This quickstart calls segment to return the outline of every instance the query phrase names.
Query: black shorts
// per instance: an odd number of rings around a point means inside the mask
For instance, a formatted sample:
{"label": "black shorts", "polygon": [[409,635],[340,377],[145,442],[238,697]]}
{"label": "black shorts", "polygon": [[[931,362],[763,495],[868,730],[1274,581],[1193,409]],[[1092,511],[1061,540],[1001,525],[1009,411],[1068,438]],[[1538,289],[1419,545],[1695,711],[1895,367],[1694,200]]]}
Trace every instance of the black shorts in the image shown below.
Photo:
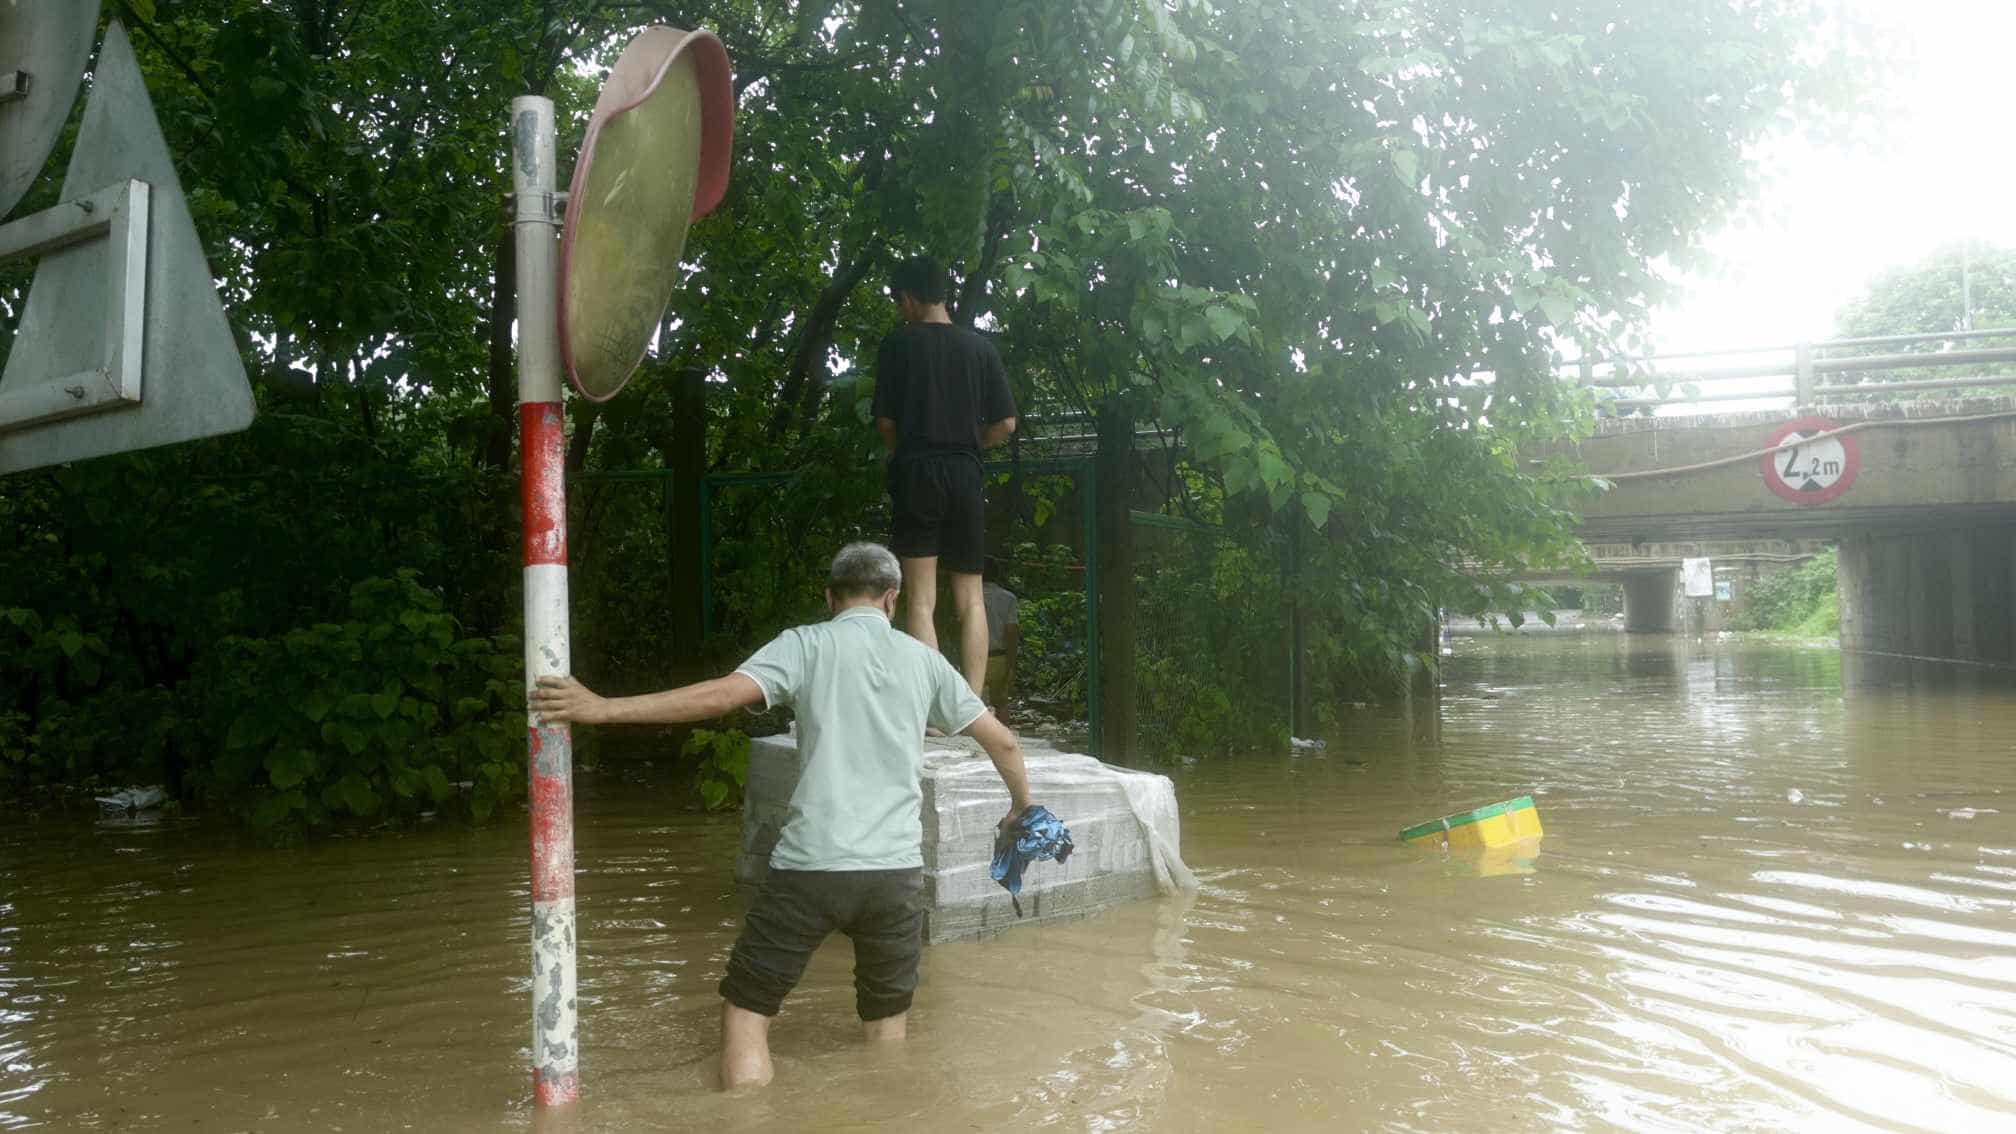
{"label": "black shorts", "polygon": [[924,920],[922,869],[863,871],[798,871],[771,869],[746,918],[745,927],[734,946],[719,993],[735,1006],[766,1016],[775,1016],[785,996],[796,986],[812,953],[834,929],[847,934],[854,944],[857,1011],[861,1019],[872,1022],[908,1011],[916,986]]}
{"label": "black shorts", "polygon": [[977,454],[964,452],[926,452],[896,456],[888,465],[888,486],[893,506],[891,549],[901,558],[939,557],[951,571],[979,575],[985,559],[985,522],[982,466]]}

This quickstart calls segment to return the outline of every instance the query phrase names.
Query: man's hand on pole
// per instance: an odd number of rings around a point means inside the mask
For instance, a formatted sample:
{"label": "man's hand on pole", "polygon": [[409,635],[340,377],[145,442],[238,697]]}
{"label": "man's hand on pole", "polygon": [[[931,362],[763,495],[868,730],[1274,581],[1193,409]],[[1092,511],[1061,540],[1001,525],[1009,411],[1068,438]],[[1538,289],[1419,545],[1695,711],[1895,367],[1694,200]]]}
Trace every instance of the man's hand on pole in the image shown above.
{"label": "man's hand on pole", "polygon": [[606,699],[590,690],[571,676],[542,676],[537,679],[537,685],[529,694],[528,705],[545,723],[598,723],[606,718]]}

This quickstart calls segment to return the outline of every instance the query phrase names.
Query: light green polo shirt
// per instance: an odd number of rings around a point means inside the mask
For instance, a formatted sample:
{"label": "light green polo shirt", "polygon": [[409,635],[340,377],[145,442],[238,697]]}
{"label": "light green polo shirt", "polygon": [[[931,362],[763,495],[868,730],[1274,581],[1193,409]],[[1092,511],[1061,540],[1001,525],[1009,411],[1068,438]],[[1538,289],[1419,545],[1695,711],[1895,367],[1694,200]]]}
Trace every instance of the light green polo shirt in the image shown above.
{"label": "light green polo shirt", "polygon": [[893,627],[877,607],[848,608],[827,622],[785,631],[737,669],[761,687],[768,708],[787,704],[795,710],[801,773],[770,863],[773,868],[809,871],[905,869],[922,867],[921,770],[926,724],[950,734],[962,732],[987,710],[962,677],[941,654]]}

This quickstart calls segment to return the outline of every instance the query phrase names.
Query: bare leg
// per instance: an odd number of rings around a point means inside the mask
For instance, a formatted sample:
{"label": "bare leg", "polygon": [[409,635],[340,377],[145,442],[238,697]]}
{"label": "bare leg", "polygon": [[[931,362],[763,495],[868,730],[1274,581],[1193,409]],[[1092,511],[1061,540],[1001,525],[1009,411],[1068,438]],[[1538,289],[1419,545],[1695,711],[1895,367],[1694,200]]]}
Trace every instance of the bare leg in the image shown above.
{"label": "bare leg", "polygon": [[721,1084],[724,1090],[745,1086],[760,1086],[770,1082],[774,1073],[767,1038],[771,1018],[744,1009],[724,1000],[722,1016],[722,1041]]}
{"label": "bare leg", "polygon": [[913,637],[935,650],[938,646],[934,620],[937,595],[937,556],[921,558],[906,558],[900,560],[905,601],[905,630]]}
{"label": "bare leg", "polygon": [[904,1040],[907,1035],[908,1011],[896,1015],[863,1023],[865,1041],[871,1044]]}
{"label": "bare leg", "polygon": [[981,695],[985,681],[989,644],[981,575],[953,572],[951,576],[952,596],[959,619],[962,670],[976,696]]}

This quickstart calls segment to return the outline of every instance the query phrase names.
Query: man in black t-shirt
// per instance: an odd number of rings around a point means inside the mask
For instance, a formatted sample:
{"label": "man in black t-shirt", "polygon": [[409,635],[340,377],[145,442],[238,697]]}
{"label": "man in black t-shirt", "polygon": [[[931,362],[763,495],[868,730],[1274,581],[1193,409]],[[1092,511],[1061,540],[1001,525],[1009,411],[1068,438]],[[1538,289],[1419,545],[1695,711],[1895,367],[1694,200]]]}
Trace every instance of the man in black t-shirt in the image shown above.
{"label": "man in black t-shirt", "polygon": [[890,289],[905,322],[887,335],[878,350],[873,408],[877,428],[889,451],[888,484],[893,506],[892,549],[900,559],[907,602],[905,630],[936,649],[937,568],[941,557],[951,574],[952,595],[960,626],[962,672],[977,695],[983,687],[989,646],[981,574],[985,553],[981,451],[1003,442],[1016,428],[1016,409],[1000,357],[986,337],[953,323],[946,310],[948,287],[945,270],[931,257],[914,257],[896,266]]}

